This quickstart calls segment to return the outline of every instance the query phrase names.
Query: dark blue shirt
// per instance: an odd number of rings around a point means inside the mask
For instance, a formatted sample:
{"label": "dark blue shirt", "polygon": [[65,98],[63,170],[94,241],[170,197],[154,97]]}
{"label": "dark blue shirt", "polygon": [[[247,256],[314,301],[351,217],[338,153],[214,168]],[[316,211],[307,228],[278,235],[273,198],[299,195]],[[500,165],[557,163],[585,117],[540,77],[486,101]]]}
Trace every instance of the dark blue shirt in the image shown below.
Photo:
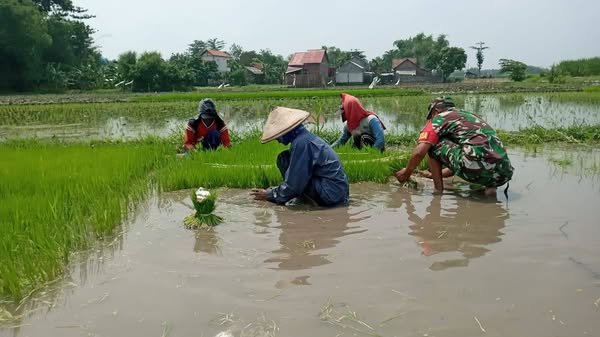
{"label": "dark blue shirt", "polygon": [[324,206],[348,205],[349,191],[348,179],[341,162],[338,156],[328,143],[319,137],[302,128],[291,142],[290,153],[290,165],[285,174],[284,182],[279,186],[269,190],[267,200],[280,204],[284,204],[288,201],[303,194],[308,189],[317,194]]}

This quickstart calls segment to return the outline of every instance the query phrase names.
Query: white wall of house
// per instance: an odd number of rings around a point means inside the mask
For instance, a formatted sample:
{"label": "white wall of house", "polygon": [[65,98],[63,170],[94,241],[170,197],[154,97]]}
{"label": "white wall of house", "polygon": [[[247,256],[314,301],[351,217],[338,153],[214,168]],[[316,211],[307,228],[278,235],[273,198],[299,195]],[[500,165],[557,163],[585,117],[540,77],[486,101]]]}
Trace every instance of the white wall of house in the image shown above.
{"label": "white wall of house", "polygon": [[228,67],[227,58],[222,57],[218,56],[214,56],[207,54],[202,55],[202,60],[206,62],[209,61],[214,61],[217,65],[218,71],[221,72],[229,72],[230,68]]}
{"label": "white wall of house", "polygon": [[343,72],[337,72],[336,75],[336,83],[359,83],[357,84],[363,83],[364,75],[361,71],[361,73]]}
{"label": "white wall of house", "polygon": [[398,70],[397,69],[396,74],[401,75],[405,75],[416,76],[416,70]]}

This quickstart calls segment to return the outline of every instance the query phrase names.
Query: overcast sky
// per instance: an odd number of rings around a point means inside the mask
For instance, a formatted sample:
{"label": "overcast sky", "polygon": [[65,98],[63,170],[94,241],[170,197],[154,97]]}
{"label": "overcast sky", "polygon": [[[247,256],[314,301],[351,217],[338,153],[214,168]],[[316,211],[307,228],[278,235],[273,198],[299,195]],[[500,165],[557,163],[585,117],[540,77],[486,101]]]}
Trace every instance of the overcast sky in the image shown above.
{"label": "overcast sky", "polygon": [[357,49],[364,50],[369,59],[382,55],[384,51],[393,48],[393,41],[410,37],[420,32],[437,35],[446,33],[451,45],[465,48],[468,55],[467,66],[476,66],[475,51],[467,48],[483,40],[492,49],[486,50],[484,68],[497,68],[498,58],[511,58],[533,65],[546,67],[565,59],[600,56],[600,1],[596,0],[381,0],[360,1],[350,0],[308,0],[291,2],[283,0],[169,0],[74,0],[75,4],[87,9],[97,17],[88,21],[97,31],[95,39],[104,56],[113,59],[125,51],[160,51],[166,59],[174,52],[183,52],[193,40],[205,40],[215,37],[225,41],[227,50],[233,41],[247,50],[269,49],[286,57],[296,51],[319,48],[323,45],[333,45],[344,50]]}

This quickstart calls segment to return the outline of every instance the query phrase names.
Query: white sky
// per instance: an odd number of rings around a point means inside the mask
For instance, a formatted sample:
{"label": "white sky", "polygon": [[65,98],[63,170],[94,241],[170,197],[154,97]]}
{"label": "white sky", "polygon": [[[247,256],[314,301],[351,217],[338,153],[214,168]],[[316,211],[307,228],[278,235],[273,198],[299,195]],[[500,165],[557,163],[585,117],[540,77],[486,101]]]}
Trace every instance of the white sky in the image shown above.
{"label": "white sky", "polygon": [[565,59],[600,56],[600,1],[596,0],[381,0],[360,1],[352,0],[308,0],[292,2],[283,0],[169,0],[74,0],[75,4],[88,10],[97,17],[87,22],[98,31],[94,37],[104,56],[113,59],[125,51],[160,51],[166,59],[174,52],[183,52],[193,40],[205,40],[215,37],[227,42],[226,50],[234,42],[249,50],[269,49],[286,57],[296,51],[319,48],[323,45],[333,45],[344,50],[357,49],[364,50],[369,59],[381,55],[385,51],[393,48],[393,41],[410,37],[420,32],[437,35],[443,33],[447,35],[451,45],[465,48],[468,55],[467,67],[476,66],[475,51],[468,48],[478,41],[485,41],[491,49],[486,50],[483,68],[498,68],[498,58],[511,58],[533,65],[547,66]]}

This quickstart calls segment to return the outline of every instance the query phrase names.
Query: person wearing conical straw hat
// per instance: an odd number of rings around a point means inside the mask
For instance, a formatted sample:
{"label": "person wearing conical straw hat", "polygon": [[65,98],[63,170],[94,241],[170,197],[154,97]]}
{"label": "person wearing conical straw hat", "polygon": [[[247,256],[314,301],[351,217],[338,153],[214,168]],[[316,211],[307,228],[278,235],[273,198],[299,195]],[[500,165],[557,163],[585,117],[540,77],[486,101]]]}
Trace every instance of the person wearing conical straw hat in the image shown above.
{"label": "person wearing conical straw hat", "polygon": [[265,200],[282,205],[295,198],[302,197],[308,197],[318,205],[324,207],[347,206],[349,198],[349,188],[348,179],[339,157],[328,143],[305,128],[302,123],[310,116],[309,112],[283,107],[277,107],[269,115],[263,130],[261,143],[265,143],[275,140],[285,145],[290,144],[290,149],[282,152],[278,155],[276,162],[284,180],[279,186],[267,189],[254,189],[251,194],[258,200]]}
{"label": "person wearing conical straw hat", "polygon": [[469,112],[456,109],[453,100],[449,97],[437,97],[429,104],[427,121],[418,138],[418,143],[406,167],[394,174],[400,183],[407,180],[424,157],[428,154],[429,160],[429,171],[422,172],[423,176],[433,179],[435,189],[439,192],[443,191],[443,178],[455,175],[470,183],[482,185],[486,196],[495,197],[497,187],[507,184],[512,178],[514,169],[509,159],[506,151],[495,130],[479,116]]}
{"label": "person wearing conical straw hat", "polygon": [[344,126],[342,134],[339,139],[332,144],[333,148],[345,144],[352,136],[354,147],[361,149],[364,145],[374,147],[383,152],[385,148],[385,142],[384,133],[385,127],[379,117],[374,113],[365,109],[357,98],[345,93],[341,93],[341,105],[338,113],[341,117]]}

